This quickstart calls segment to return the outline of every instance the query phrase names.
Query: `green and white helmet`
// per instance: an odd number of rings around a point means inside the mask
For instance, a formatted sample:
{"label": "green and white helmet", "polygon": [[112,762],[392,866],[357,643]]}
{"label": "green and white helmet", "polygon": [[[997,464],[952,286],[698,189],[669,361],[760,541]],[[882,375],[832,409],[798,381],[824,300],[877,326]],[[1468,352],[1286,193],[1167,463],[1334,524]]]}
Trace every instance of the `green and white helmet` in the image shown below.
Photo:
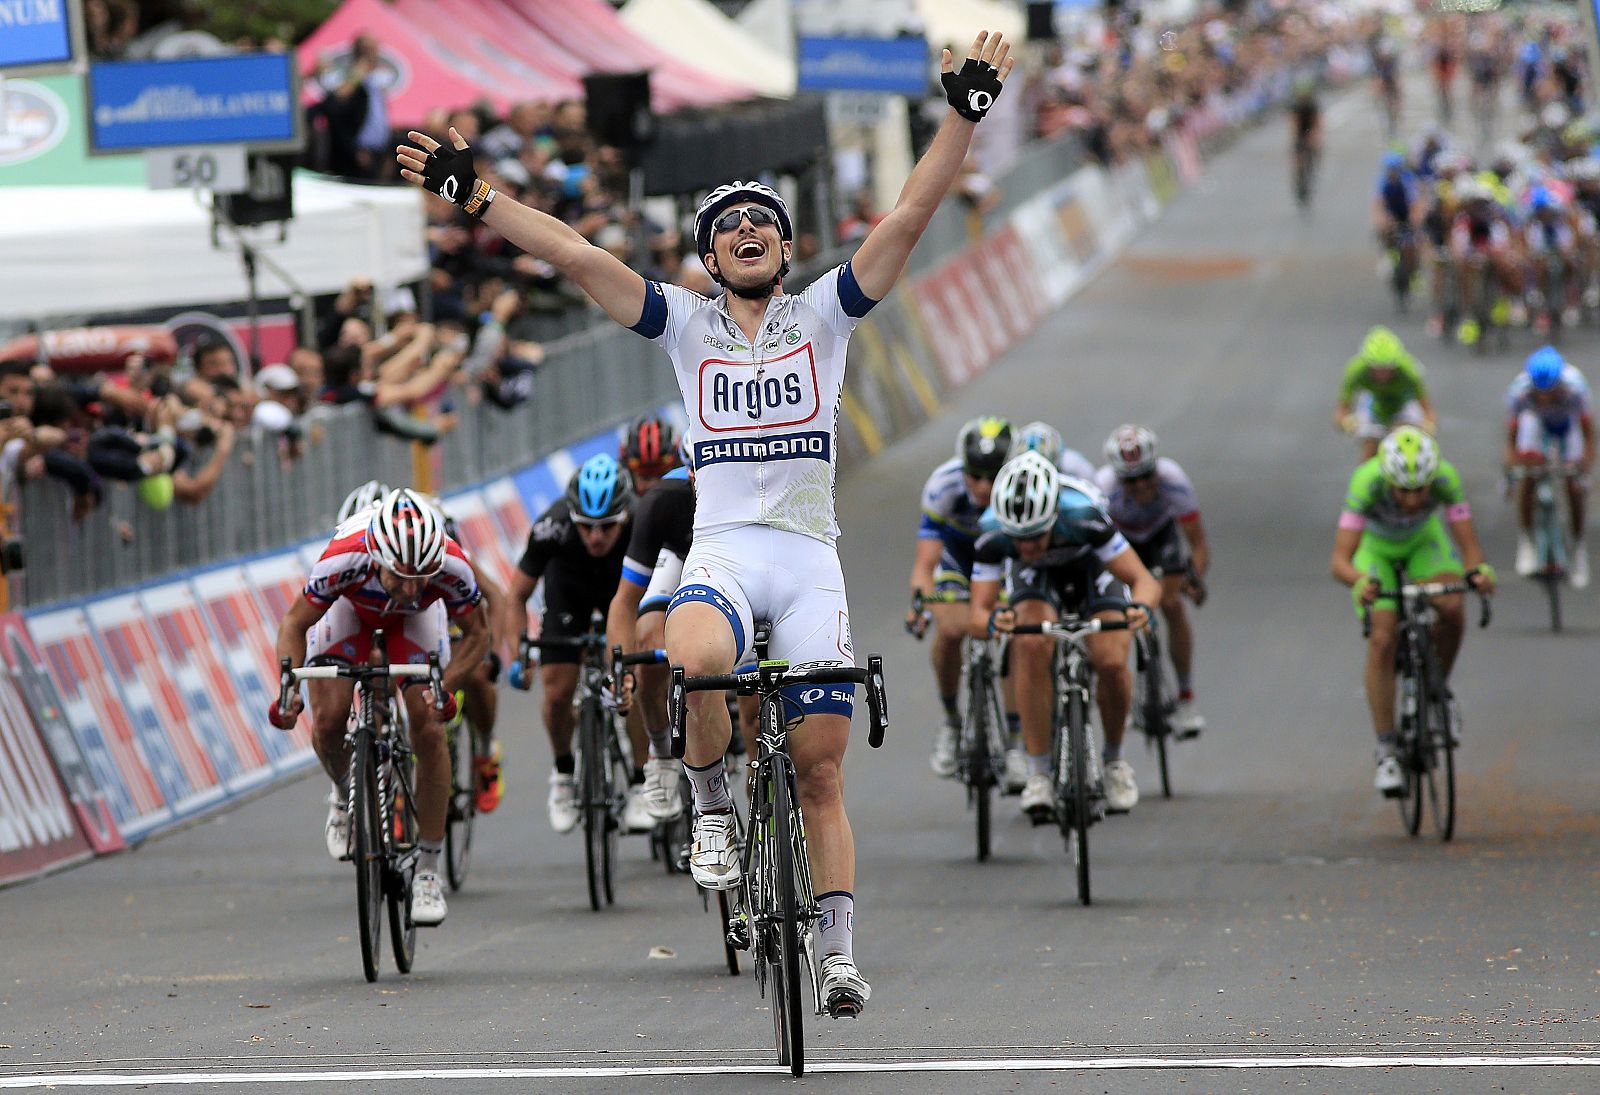
{"label": "green and white helmet", "polygon": [[1429,434],[1414,426],[1406,425],[1396,429],[1386,436],[1380,446],[1378,457],[1384,479],[1393,486],[1405,489],[1414,489],[1428,486],[1436,476],[1440,462],[1437,443]]}

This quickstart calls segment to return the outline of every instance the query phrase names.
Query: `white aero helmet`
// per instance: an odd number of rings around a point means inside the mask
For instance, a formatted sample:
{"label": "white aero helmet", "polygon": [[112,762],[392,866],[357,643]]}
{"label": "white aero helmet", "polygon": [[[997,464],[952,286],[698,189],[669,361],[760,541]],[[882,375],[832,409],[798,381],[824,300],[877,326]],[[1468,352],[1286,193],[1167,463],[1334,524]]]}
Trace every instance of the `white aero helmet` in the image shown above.
{"label": "white aero helmet", "polygon": [[757,181],[736,181],[714,188],[699,205],[694,218],[694,238],[699,258],[711,252],[712,222],[729,207],[747,202],[766,206],[777,216],[780,239],[794,240],[793,223],[785,202],[775,190]]}
{"label": "white aero helmet", "polygon": [[991,504],[1001,530],[1009,536],[1026,539],[1039,535],[1050,528],[1056,518],[1060,486],[1060,476],[1055,464],[1036,451],[1027,451],[1009,460],[1003,465],[994,482]]}
{"label": "white aero helmet", "polygon": [[373,478],[353,489],[345,498],[338,511],[336,523],[342,524],[357,513],[366,509],[389,493],[390,489],[387,485]]}
{"label": "white aero helmet", "polygon": [[1104,456],[1117,478],[1124,479],[1139,478],[1153,471],[1157,465],[1157,439],[1154,432],[1143,426],[1125,424],[1115,429],[1104,444]]}
{"label": "white aero helmet", "polygon": [[403,578],[429,577],[441,570],[445,559],[447,539],[441,514],[426,497],[410,489],[396,489],[385,495],[372,517],[367,532],[368,552],[376,562]]}

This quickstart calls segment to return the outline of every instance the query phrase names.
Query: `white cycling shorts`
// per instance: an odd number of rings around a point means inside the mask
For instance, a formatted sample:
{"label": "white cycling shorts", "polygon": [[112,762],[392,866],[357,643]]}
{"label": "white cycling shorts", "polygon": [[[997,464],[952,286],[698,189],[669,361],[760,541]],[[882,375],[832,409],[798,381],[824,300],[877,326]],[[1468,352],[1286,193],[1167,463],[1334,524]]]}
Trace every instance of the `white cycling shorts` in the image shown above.
{"label": "white cycling shorts", "polygon": [[639,607],[639,615],[666,610],[679,586],[684,566],[684,559],[670,549],[662,548]]}
{"label": "white cycling shorts", "polygon": [[[854,665],[845,585],[837,553],[832,545],[808,536],[763,525],[747,525],[695,537],[669,612],[690,601],[709,604],[722,612],[733,632],[738,662],[742,662],[752,645],[756,620],[771,623],[769,658],[787,660],[795,667]],[[785,689],[806,713],[852,714],[855,688],[849,685]]]}
{"label": "white cycling shorts", "polygon": [[1558,441],[1562,459],[1569,463],[1574,463],[1581,459],[1584,449],[1584,440],[1581,426],[1575,417],[1570,419],[1564,434],[1556,434],[1549,430],[1539,414],[1532,410],[1523,410],[1517,416],[1516,451],[1525,454],[1543,454],[1547,437]]}
{"label": "white cycling shorts", "polygon": [[1358,393],[1354,411],[1357,424],[1357,436],[1369,439],[1381,439],[1390,431],[1402,425],[1424,426],[1426,418],[1420,402],[1414,399],[1403,404],[1391,421],[1384,423],[1378,421],[1373,412],[1374,400],[1372,393],[1364,390]]}

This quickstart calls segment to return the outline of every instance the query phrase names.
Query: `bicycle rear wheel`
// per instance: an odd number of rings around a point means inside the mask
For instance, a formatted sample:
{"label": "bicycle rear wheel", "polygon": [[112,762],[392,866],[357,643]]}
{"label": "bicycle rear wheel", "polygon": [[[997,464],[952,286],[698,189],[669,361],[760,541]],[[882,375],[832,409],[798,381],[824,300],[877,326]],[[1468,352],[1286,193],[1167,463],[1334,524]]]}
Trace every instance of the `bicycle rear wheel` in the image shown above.
{"label": "bicycle rear wheel", "polygon": [[378,796],[374,742],[370,732],[362,730],[357,732],[352,760],[352,800],[350,804],[350,816],[353,827],[353,859],[356,869],[359,936],[364,974],[368,983],[378,979],[383,909],[383,825]]}
{"label": "bicycle rear wheel", "polygon": [[770,844],[767,861],[774,874],[774,885],[770,891],[777,900],[776,951],[772,953],[773,1013],[780,1064],[786,1064],[796,1078],[804,1073],[804,1019],[801,1004],[799,909],[798,905],[794,853],[794,809],[791,792],[792,771],[787,757],[779,754],[772,768],[771,825],[766,829]]}
{"label": "bicycle rear wheel", "polygon": [[394,759],[389,776],[388,793],[390,824],[385,827],[386,843],[384,859],[385,892],[390,930],[391,946],[398,971],[403,974],[410,972],[414,961],[416,926],[411,915],[412,888],[415,872],[414,852],[417,844],[417,820],[412,799],[414,763],[410,753]]}
{"label": "bicycle rear wheel", "polygon": [[451,796],[448,808],[445,847],[447,880],[452,892],[460,891],[465,883],[469,867],[476,810],[476,781],[473,730],[463,716],[451,730],[447,728],[451,765]]}

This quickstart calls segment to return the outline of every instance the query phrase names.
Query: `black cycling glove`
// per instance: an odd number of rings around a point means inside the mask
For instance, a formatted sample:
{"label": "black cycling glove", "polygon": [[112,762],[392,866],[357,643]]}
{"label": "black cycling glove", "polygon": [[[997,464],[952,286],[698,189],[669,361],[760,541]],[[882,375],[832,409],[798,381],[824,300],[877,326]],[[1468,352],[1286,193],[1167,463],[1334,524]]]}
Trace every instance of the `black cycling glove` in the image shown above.
{"label": "black cycling glove", "polygon": [[958,72],[941,73],[941,82],[946,92],[949,104],[960,116],[976,123],[981,121],[994,104],[1003,88],[997,67],[979,59],[967,57]]}
{"label": "black cycling glove", "polygon": [[470,147],[458,149],[449,145],[440,145],[438,149],[428,155],[424,165],[423,179],[425,188],[476,218],[481,218],[496,195],[496,191],[476,175]]}

